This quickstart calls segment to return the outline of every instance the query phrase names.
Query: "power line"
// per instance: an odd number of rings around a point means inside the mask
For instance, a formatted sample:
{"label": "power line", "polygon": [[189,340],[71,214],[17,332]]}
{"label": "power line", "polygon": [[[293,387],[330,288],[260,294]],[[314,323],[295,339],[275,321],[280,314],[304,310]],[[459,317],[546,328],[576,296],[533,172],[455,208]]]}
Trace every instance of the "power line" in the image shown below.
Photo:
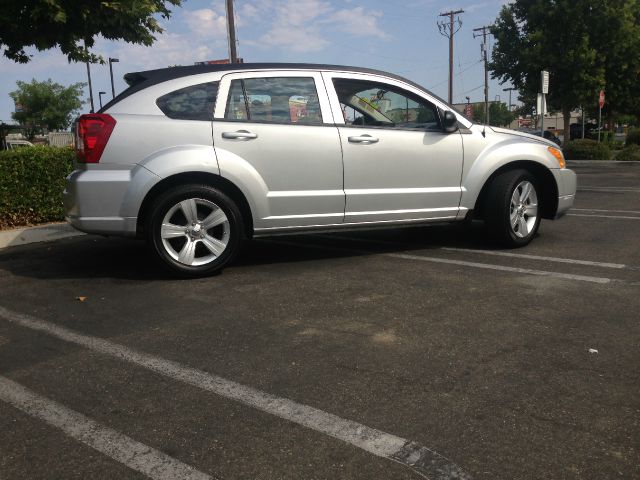
{"label": "power line", "polygon": [[470,93],[477,90],[481,88],[483,88],[484,85],[480,85],[474,88],[461,93],[460,95],[466,95],[464,94]]}
{"label": "power line", "polygon": [[[456,73],[455,76],[458,77],[464,73],[475,67],[477,65],[483,61],[484,60],[480,60],[478,61],[468,62],[462,65],[468,65],[472,63],[471,65],[463,70]],[[432,90],[446,83],[447,83],[448,80],[444,80],[428,88]]]}
{"label": "power line", "polygon": [[441,21],[437,22],[439,33],[449,39],[449,78],[448,99],[449,103],[452,103],[453,91],[453,59],[454,35],[460,30],[462,23],[458,15],[465,12],[461,9],[459,10],[445,12],[439,15],[439,17],[449,17],[449,21]]}

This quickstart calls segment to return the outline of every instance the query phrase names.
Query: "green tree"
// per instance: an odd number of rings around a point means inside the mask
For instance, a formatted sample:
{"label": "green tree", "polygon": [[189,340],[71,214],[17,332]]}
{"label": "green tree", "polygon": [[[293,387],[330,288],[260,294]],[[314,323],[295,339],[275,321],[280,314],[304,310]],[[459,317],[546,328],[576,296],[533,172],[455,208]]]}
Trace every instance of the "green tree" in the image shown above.
{"label": "green tree", "polygon": [[[501,126],[499,127],[507,126],[516,118],[516,114],[514,112],[510,112],[506,104],[502,102],[494,102],[489,103],[489,124],[493,126]],[[473,104],[473,121],[477,123],[485,123],[485,109],[483,103]]]}
{"label": "green tree", "polygon": [[495,41],[490,67],[493,78],[499,79],[501,83],[510,82],[521,92],[524,98],[534,99],[540,88],[540,70],[547,70],[550,74],[550,90],[547,99],[548,107],[563,112],[565,138],[569,138],[570,111],[593,100],[594,91],[605,82],[604,68],[598,61],[599,49],[610,49],[610,45],[595,46],[590,36],[591,29],[597,19],[598,12],[594,11],[592,0],[558,0],[551,2],[544,0],[515,0],[515,2],[504,6],[492,29]]}
{"label": "green tree", "polygon": [[32,139],[38,131],[44,128],[51,130],[65,129],[69,127],[76,112],[81,108],[84,83],[76,83],[67,87],[55,83],[50,79],[44,82],[39,82],[34,79],[29,83],[17,81],[17,89],[9,94],[17,106],[16,110],[11,117],[26,129],[28,138]]}
{"label": "green tree", "polygon": [[[609,128],[613,128],[614,120],[623,121],[625,115],[640,115],[640,94],[637,87],[640,82],[640,2],[625,0],[599,0],[592,3],[598,18],[592,28],[591,38],[593,44],[600,47],[598,52],[597,63],[601,65],[604,71],[604,81],[602,86],[606,94],[606,101],[603,110],[603,117],[608,119]],[[597,89],[593,89],[590,105],[593,109],[597,102]]]}
{"label": "green tree", "polygon": [[154,34],[163,32],[155,16],[168,18],[171,13],[169,6],[180,6],[183,0],[85,0],[3,0],[0,10],[0,47],[5,57],[17,62],[26,63],[31,59],[24,49],[32,46],[41,51],[57,47],[72,61],[104,61],[101,57],[87,52],[93,46],[95,37],[99,35],[108,40],[122,40],[131,43],[150,45],[155,41]]}

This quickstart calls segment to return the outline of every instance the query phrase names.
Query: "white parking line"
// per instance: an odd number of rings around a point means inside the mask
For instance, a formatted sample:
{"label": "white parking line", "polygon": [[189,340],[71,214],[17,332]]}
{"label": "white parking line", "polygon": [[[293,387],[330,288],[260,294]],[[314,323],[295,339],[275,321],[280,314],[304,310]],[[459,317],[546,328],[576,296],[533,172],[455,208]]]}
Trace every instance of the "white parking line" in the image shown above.
{"label": "white parking line", "polygon": [[452,251],[456,251],[488,255],[519,258],[530,260],[536,260],[581,265],[615,269],[624,269],[628,267],[624,264],[608,263],[582,260],[533,255],[525,254],[520,254],[498,251],[482,250],[458,248],[446,247],[441,247],[442,250]]}
{"label": "white parking line", "polygon": [[[445,264],[464,266],[476,268],[516,273],[539,276],[544,276],[568,280],[581,281],[602,284],[607,284],[613,281],[619,281],[610,278],[589,276],[522,268],[458,260],[446,258],[432,257],[401,253],[378,253],[364,250],[313,244],[261,239],[262,242],[294,246],[302,248],[310,248],[332,250],[362,254],[377,255],[403,259]],[[350,238],[349,240],[360,242],[375,244],[392,244],[392,242],[382,242]],[[347,238],[345,237],[331,237],[327,236],[326,238]]]}
{"label": "white parking line", "polygon": [[230,380],[151,355],[136,351],[127,347],[100,338],[82,334],[60,326],[26,315],[10,311],[0,306],[0,318],[30,329],[46,333],[57,338],[144,368],[226,398],[249,406],[343,441],[377,456],[386,458],[409,467],[418,474],[426,478],[442,480],[467,480],[472,478],[459,467],[443,456],[418,443],[405,439],[291,400],[275,396]]}
{"label": "white parking line", "polygon": [[576,214],[568,213],[565,215],[569,216],[580,217],[585,217],[606,218],[615,219],[636,220],[640,220],[640,217],[622,216],[601,215],[597,214]]}
{"label": "white parking line", "polygon": [[405,254],[386,254],[384,255],[411,260],[415,260],[463,266],[515,273],[558,278],[568,280],[574,280],[602,284],[606,284],[612,281],[610,278],[587,276],[555,272],[538,270],[489,264],[448,259],[432,257],[427,257]]}
{"label": "white parking line", "polygon": [[127,466],[153,479],[164,480],[184,479],[193,480],[209,480],[213,478],[161,452],[128,437],[56,402],[39,395],[17,383],[0,375],[0,399],[16,408],[57,428],[76,440]]}
{"label": "white parking line", "polygon": [[632,187],[595,187],[586,186],[577,188],[577,191],[584,191],[603,192],[607,193],[608,192],[640,192],[640,188]]}
{"label": "white parking line", "polygon": [[619,210],[597,209],[587,209],[575,208],[571,208],[570,212],[571,211],[575,211],[594,212],[615,213],[625,213],[636,214],[640,214],[640,211]]}

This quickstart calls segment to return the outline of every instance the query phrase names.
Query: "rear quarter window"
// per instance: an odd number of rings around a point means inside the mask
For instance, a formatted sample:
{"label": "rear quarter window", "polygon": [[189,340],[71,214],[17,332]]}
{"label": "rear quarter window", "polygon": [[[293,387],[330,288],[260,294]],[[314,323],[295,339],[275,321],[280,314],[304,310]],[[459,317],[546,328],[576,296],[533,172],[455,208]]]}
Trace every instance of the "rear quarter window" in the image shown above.
{"label": "rear quarter window", "polygon": [[156,101],[157,105],[166,116],[173,119],[211,121],[213,120],[213,114],[218,88],[219,82],[208,82],[179,89],[159,97]]}

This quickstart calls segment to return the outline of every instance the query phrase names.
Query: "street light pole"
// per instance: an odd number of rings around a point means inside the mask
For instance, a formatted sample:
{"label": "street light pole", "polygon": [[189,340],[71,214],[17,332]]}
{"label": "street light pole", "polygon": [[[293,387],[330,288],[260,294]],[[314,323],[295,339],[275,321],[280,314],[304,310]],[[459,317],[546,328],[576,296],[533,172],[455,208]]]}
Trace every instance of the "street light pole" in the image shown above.
{"label": "street light pole", "polygon": [[99,99],[100,109],[102,109],[103,108],[102,95],[104,95],[107,93],[103,91],[100,91],[99,94]]}
{"label": "street light pole", "polygon": [[502,90],[505,91],[509,91],[509,107],[511,110],[511,93],[513,90],[517,90],[513,87],[509,87],[511,88],[506,88]]}
{"label": "street light pole", "polygon": [[112,97],[113,99],[115,96],[115,92],[113,74],[113,70],[112,63],[120,62],[118,58],[111,58],[111,57],[107,60],[109,61],[110,77],[111,81]]}

